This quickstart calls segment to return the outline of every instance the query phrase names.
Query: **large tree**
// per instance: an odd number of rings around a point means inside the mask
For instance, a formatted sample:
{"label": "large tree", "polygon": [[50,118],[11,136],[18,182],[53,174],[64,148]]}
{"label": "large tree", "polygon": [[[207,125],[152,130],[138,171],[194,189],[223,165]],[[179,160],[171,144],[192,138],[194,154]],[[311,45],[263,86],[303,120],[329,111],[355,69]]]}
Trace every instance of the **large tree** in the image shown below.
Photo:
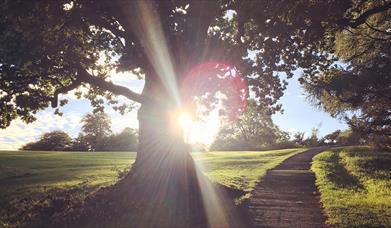
{"label": "large tree", "polygon": [[[200,215],[204,213],[202,209],[216,207],[211,200],[202,201],[200,186],[206,183],[199,175],[180,133],[172,123],[171,112],[191,105],[194,96],[203,107],[210,108],[217,104],[217,91],[224,93],[226,98],[233,98],[237,105],[224,105],[227,116],[242,109],[247,94],[247,88],[231,86],[226,86],[225,82],[230,81],[243,85],[246,78],[239,78],[239,70],[248,80],[264,108],[273,111],[281,109],[275,102],[282,94],[283,85],[275,74],[262,72],[247,55],[249,47],[238,30],[237,14],[228,11],[232,6],[224,1],[140,1],[44,0],[37,1],[5,0],[0,5],[0,28],[2,32],[0,36],[0,112],[1,118],[0,127],[5,128],[17,117],[27,122],[34,121],[37,112],[50,106],[54,107],[65,105],[67,100],[58,101],[60,95],[81,87],[89,89],[83,96],[90,100],[96,111],[102,111],[105,98],[119,110],[124,110],[114,96],[121,95],[141,104],[138,112],[139,128],[139,147],[136,161],[131,176],[135,186],[143,186],[138,198],[155,203],[146,205],[145,211],[154,215],[144,220],[152,224],[180,226],[189,222],[195,211]],[[111,82],[110,73],[117,71],[129,71],[146,81],[141,95],[128,88]],[[207,86],[197,86],[198,90],[178,89],[188,74],[197,77],[202,73],[201,80],[214,81]],[[220,216],[213,215],[213,220],[220,220]],[[169,213],[179,213],[176,217]],[[166,219],[162,224],[161,217]],[[162,193],[166,196],[158,198]]]}
{"label": "large tree", "polygon": [[[0,127],[7,127],[13,119],[18,117],[30,123],[38,111],[47,107],[50,102],[53,107],[66,104],[65,100],[58,102],[58,95],[85,86],[89,91],[84,95],[91,100],[97,111],[103,109],[104,97],[119,110],[125,109],[113,99],[115,95],[121,95],[141,104],[138,114],[139,126],[139,150],[132,173],[144,173],[142,182],[151,184],[151,189],[157,188],[156,184],[171,181],[170,192],[182,209],[189,206],[184,193],[181,197],[176,193],[198,188],[195,168],[181,136],[172,126],[170,113],[195,100],[201,107],[215,107],[219,98],[223,97],[237,105],[225,105],[226,114],[231,117],[243,110],[243,101],[248,93],[241,86],[226,86],[228,81],[244,84],[237,76],[240,72],[260,107],[273,112],[282,108],[276,103],[285,85],[277,75],[284,72],[289,78],[294,70],[301,67],[309,80],[317,80],[319,73],[332,69],[338,57],[335,53],[334,43],[337,32],[365,25],[369,17],[390,8],[391,3],[386,1],[332,0],[310,0],[288,1],[282,0],[238,1],[234,0],[204,1],[177,0],[167,1],[144,1],[42,0],[38,1],[4,0],[0,5],[0,103]],[[114,71],[132,71],[146,81],[142,93],[138,94],[123,86],[111,83],[109,73]],[[186,81],[186,75],[198,76],[207,82],[190,90],[191,86],[185,86],[185,92],[177,87]],[[386,35],[389,31],[374,27]],[[170,206],[169,196],[164,203]],[[187,217],[182,215],[182,223]]]}

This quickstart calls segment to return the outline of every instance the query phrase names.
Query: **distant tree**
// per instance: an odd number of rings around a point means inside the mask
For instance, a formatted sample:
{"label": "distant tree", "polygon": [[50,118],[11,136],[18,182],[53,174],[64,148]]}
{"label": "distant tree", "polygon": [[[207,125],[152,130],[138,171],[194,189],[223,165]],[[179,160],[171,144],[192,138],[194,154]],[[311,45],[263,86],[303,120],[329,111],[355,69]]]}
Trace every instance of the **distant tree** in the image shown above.
{"label": "distant tree", "polygon": [[338,138],[341,133],[341,130],[337,130],[333,132],[324,136],[322,140],[323,142],[324,140],[325,144],[332,145],[334,145],[338,143]]}
{"label": "distant tree", "polygon": [[78,137],[73,140],[73,143],[71,149],[73,151],[90,151],[91,149],[87,139],[83,134],[79,133]]}
{"label": "distant tree", "polygon": [[206,145],[208,144],[198,143],[192,143],[194,144],[190,144],[191,150],[193,152],[204,152],[209,151],[210,146]]}
{"label": "distant tree", "polygon": [[298,145],[300,146],[304,146],[305,145],[304,141],[305,141],[304,137],[305,139],[305,133],[303,132],[299,132],[295,133],[293,137],[293,141]]}
{"label": "distant tree", "polygon": [[82,131],[80,136],[79,134],[79,140],[87,145],[88,149],[93,151],[97,150],[101,150],[106,147],[107,141],[112,132],[111,129],[111,122],[110,118],[107,114],[101,112],[85,115],[81,121],[82,125]]}
{"label": "distant tree", "polygon": [[24,150],[33,150],[54,151],[65,151],[69,150],[72,146],[72,138],[66,133],[62,131],[54,131],[47,133],[43,134],[39,140],[35,142],[32,142],[27,144],[20,149]]}
{"label": "distant tree", "polygon": [[357,145],[362,143],[363,141],[363,139],[360,133],[351,129],[346,129],[348,130],[341,131],[338,136],[336,140],[338,145]]}
{"label": "distant tree", "polygon": [[279,140],[283,141],[286,139],[286,135],[281,131],[278,128],[273,122],[270,114],[269,114],[263,110],[258,109],[255,100],[250,100],[244,113],[234,123],[228,122],[221,127],[214,141],[211,145],[210,150],[254,150],[271,145]]}
{"label": "distant tree", "polygon": [[135,151],[137,150],[138,142],[138,138],[136,130],[129,128],[125,128],[121,133],[112,135],[108,137],[106,141],[104,146],[102,148],[98,148],[101,150],[108,151]]}
{"label": "distant tree", "polygon": [[318,137],[319,131],[319,127],[315,127],[311,129],[311,134],[304,142],[305,145],[308,146],[312,147],[317,146],[321,143]]}

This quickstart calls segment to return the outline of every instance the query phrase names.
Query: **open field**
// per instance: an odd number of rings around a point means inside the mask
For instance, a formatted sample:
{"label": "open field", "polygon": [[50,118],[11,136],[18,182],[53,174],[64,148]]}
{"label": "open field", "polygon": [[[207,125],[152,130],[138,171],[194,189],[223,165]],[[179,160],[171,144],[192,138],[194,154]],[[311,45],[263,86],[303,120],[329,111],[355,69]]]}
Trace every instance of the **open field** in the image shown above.
{"label": "open field", "polygon": [[317,155],[314,159],[312,169],[315,173],[317,179],[316,183],[321,194],[321,199],[327,218],[327,223],[334,227],[391,227],[391,152],[374,151],[366,147],[350,147],[330,150]]}
{"label": "open field", "polygon": [[[67,190],[76,196],[82,198],[88,193],[96,190],[103,186],[113,184],[118,178],[120,172],[130,168],[136,157],[136,153],[132,152],[41,152],[3,151],[0,154],[0,203],[1,207],[0,216],[11,216],[4,211],[8,208],[19,208],[13,213],[18,213],[32,209],[34,205],[39,204],[46,195]],[[255,185],[267,170],[276,166],[289,157],[305,150],[306,149],[287,149],[281,150],[254,152],[220,152],[194,153],[193,156],[202,170],[211,180],[236,189],[242,190],[247,193],[251,192]]]}

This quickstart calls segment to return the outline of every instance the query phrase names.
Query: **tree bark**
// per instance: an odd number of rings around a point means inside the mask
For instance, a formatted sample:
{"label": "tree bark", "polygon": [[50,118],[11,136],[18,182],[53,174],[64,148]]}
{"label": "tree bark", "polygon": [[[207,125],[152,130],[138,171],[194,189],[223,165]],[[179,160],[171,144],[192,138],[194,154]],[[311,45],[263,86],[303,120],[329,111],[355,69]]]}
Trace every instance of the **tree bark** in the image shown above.
{"label": "tree bark", "polygon": [[211,183],[208,178],[201,173],[190,154],[190,148],[184,141],[183,135],[177,121],[178,105],[165,89],[157,77],[149,76],[146,80],[143,92],[144,101],[138,111],[139,129],[139,146],[136,160],[131,170],[119,186],[121,190],[120,196],[126,195],[126,190],[133,198],[131,208],[134,213],[132,222],[134,227],[232,227],[241,226],[241,222],[232,210],[234,208],[232,198],[228,196],[227,188]]}
{"label": "tree bark", "polygon": [[207,220],[204,211],[200,185],[206,178],[198,171],[191,155],[188,147],[183,140],[183,136],[176,122],[175,113],[178,107],[173,98],[170,97],[161,84],[158,78],[149,76],[146,79],[143,94],[147,99],[142,104],[138,112],[139,130],[139,147],[135,163],[131,171],[128,175],[129,181],[138,188],[137,192],[137,196],[142,203],[143,216],[138,222],[138,226],[142,226],[163,227],[161,226],[174,227],[205,226]]}

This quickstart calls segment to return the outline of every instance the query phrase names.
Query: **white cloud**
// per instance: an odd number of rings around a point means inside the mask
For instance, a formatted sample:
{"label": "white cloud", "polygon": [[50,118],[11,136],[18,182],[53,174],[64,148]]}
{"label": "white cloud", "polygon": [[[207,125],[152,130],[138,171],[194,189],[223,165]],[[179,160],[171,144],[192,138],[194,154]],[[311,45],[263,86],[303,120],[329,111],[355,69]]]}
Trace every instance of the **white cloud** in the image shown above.
{"label": "white cloud", "polygon": [[300,94],[296,96],[298,98],[305,99],[307,96],[303,94]]}
{"label": "white cloud", "polygon": [[27,143],[35,140],[39,138],[43,133],[55,130],[65,130],[72,133],[78,132],[79,128],[80,119],[81,119],[80,115],[71,112],[65,113],[62,117],[54,115],[52,111],[43,111],[38,114],[35,122],[28,124],[25,123],[19,119],[13,121],[9,127],[5,129],[0,130],[0,150],[15,150],[19,148],[23,145]]}
{"label": "white cloud", "polygon": [[[90,108],[81,103],[73,93],[77,90],[73,90],[65,94],[61,94],[59,98],[62,99],[67,99],[71,102],[60,110],[64,111],[63,116],[54,115],[53,110],[51,109],[40,112],[36,115],[37,119],[34,123],[27,124],[19,119],[13,121],[9,127],[5,129],[0,129],[0,150],[15,150],[27,143],[38,139],[43,133],[55,130],[62,130],[68,133],[75,138],[80,130],[80,121],[83,115],[90,112]],[[114,134],[122,131],[125,127],[138,128],[137,113],[137,107],[132,112],[122,115],[108,107],[106,111],[112,119],[112,127]],[[125,86],[137,93],[141,93],[144,85],[144,80],[137,80],[135,76],[130,72],[116,73],[113,71],[110,78],[115,84]],[[127,103],[131,100],[120,96],[118,99],[120,103]],[[78,88],[84,93],[88,91],[89,85]],[[66,110],[66,106],[71,106],[71,109]]]}

